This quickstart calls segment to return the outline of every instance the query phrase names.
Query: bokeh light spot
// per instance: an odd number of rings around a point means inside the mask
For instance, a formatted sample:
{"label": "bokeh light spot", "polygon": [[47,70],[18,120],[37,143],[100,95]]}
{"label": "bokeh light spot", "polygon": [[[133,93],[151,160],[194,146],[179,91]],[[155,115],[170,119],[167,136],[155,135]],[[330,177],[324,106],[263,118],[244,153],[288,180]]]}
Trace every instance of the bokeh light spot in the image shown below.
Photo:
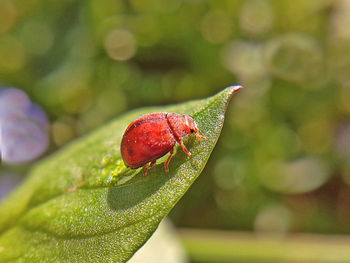
{"label": "bokeh light spot", "polygon": [[260,178],[263,184],[270,189],[285,194],[295,194],[308,192],[316,189],[325,183],[330,175],[328,165],[323,160],[313,157],[305,157],[291,162],[273,161],[270,162],[261,167],[262,171]]}
{"label": "bokeh light spot", "polygon": [[266,44],[264,55],[265,63],[271,74],[286,80],[298,82],[315,80],[321,74],[323,66],[323,54],[317,42],[309,36],[300,34],[286,34],[288,35],[280,36],[271,40]]}
{"label": "bokeh light spot", "polygon": [[227,190],[232,190],[239,186],[242,182],[245,176],[245,169],[242,162],[236,161],[231,157],[225,157],[218,161],[218,162],[215,167],[214,174],[214,178],[216,185],[222,189]]}
{"label": "bokeh light spot", "polygon": [[350,1],[346,0],[338,0],[335,5],[333,11],[331,18],[331,26],[332,30],[330,31],[332,35],[332,38],[343,39],[345,39],[350,40]]}
{"label": "bokeh light spot", "polygon": [[117,30],[110,31],[107,35],[104,43],[105,49],[109,57],[110,57],[115,60],[120,61],[124,61],[129,59],[133,57],[136,51],[136,42],[134,37],[132,33],[129,31],[122,29],[115,29]]}
{"label": "bokeh light spot", "polygon": [[232,72],[243,78],[246,76],[255,77],[266,74],[265,66],[263,63],[263,58],[262,49],[261,45],[254,43],[246,41],[237,41],[228,44],[224,48],[222,52],[222,60],[225,67]]}
{"label": "bokeh light spot", "polygon": [[254,224],[254,230],[260,233],[279,235],[284,235],[289,230],[290,224],[290,214],[287,208],[281,205],[266,205],[259,213],[256,218]]}
{"label": "bokeh light spot", "polygon": [[224,12],[215,10],[216,11],[211,11],[204,16],[201,21],[200,29],[203,36],[208,42],[216,44],[222,43],[226,41],[227,41],[230,36],[231,32],[231,20],[228,15]]}
{"label": "bokeh light spot", "polygon": [[307,122],[299,128],[298,133],[300,136],[303,148],[308,152],[313,153],[318,153],[318,154],[327,152],[330,148],[332,143],[332,131],[331,126],[326,120],[320,119],[312,120]]}
{"label": "bokeh light spot", "polygon": [[273,24],[274,14],[269,0],[249,0],[244,2],[240,14],[239,20],[241,28],[250,33],[259,34],[265,33],[270,29]]}

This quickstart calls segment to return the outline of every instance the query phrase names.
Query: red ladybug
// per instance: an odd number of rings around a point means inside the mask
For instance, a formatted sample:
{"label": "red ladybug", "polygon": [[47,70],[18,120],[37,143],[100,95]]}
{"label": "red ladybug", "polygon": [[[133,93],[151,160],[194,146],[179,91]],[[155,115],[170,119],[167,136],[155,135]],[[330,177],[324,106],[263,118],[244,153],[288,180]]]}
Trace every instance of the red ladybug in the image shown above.
{"label": "red ladybug", "polygon": [[188,151],[183,143],[182,139],[188,135],[194,133],[199,140],[206,137],[200,133],[196,122],[189,116],[175,113],[157,112],[146,114],[141,116],[128,126],[123,136],[121,144],[121,154],[126,166],[135,169],[145,165],[144,174],[146,177],[148,169],[149,169],[155,165],[157,159],[165,155],[169,152],[171,153],[165,162],[165,170],[168,174],[169,170],[168,165],[173,155],[176,142],[179,143],[185,153],[189,156],[192,154]]}

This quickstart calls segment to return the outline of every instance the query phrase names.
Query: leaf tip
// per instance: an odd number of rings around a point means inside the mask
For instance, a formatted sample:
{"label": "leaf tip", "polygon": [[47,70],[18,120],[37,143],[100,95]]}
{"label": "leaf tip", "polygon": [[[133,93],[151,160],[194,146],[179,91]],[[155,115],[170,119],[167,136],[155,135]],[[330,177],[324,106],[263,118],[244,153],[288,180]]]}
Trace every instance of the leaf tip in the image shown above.
{"label": "leaf tip", "polygon": [[231,94],[232,93],[236,92],[243,88],[243,86],[241,85],[231,85],[233,86],[229,86],[228,88]]}
{"label": "leaf tip", "polygon": [[235,92],[236,92],[243,88],[243,86],[241,85],[232,85],[228,87],[224,90],[224,92],[222,93],[226,94],[227,98],[226,103],[226,107],[227,105]]}

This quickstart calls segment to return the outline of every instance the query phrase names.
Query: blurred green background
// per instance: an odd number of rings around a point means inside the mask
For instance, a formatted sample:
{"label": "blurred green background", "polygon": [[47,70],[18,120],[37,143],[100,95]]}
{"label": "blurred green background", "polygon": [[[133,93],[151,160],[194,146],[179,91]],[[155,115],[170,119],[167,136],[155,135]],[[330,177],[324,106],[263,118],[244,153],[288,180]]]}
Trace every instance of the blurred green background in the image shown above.
{"label": "blurred green background", "polygon": [[[137,107],[170,104],[209,96],[232,84],[242,84],[245,88],[235,96],[229,108],[222,136],[203,173],[172,212],[170,216],[177,227],[183,227],[265,232],[282,234],[292,232],[333,233],[350,234],[350,1],[346,0],[139,0],[89,0],[85,1],[67,0],[0,0],[0,83],[22,89],[48,113],[51,123],[51,138],[50,153],[122,113]],[[1,166],[0,173],[24,175],[30,165],[17,167]]]}

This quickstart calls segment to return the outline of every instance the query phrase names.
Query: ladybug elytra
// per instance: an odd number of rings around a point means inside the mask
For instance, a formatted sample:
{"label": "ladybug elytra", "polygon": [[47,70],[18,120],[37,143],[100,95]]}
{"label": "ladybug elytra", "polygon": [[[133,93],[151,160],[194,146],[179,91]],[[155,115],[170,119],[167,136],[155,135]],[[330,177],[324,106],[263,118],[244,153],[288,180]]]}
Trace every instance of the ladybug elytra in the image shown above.
{"label": "ladybug elytra", "polygon": [[189,116],[175,113],[159,112],[155,112],[143,115],[138,118],[128,126],[123,136],[121,144],[121,154],[126,166],[135,169],[145,165],[144,174],[146,176],[149,169],[155,165],[156,160],[170,152],[169,156],[165,162],[165,171],[169,173],[169,168],[168,166],[174,152],[174,147],[176,143],[179,143],[183,151],[190,157],[191,153],[186,148],[182,140],[185,137],[190,134],[195,134],[198,140],[205,139],[205,136],[200,133],[197,123]]}

